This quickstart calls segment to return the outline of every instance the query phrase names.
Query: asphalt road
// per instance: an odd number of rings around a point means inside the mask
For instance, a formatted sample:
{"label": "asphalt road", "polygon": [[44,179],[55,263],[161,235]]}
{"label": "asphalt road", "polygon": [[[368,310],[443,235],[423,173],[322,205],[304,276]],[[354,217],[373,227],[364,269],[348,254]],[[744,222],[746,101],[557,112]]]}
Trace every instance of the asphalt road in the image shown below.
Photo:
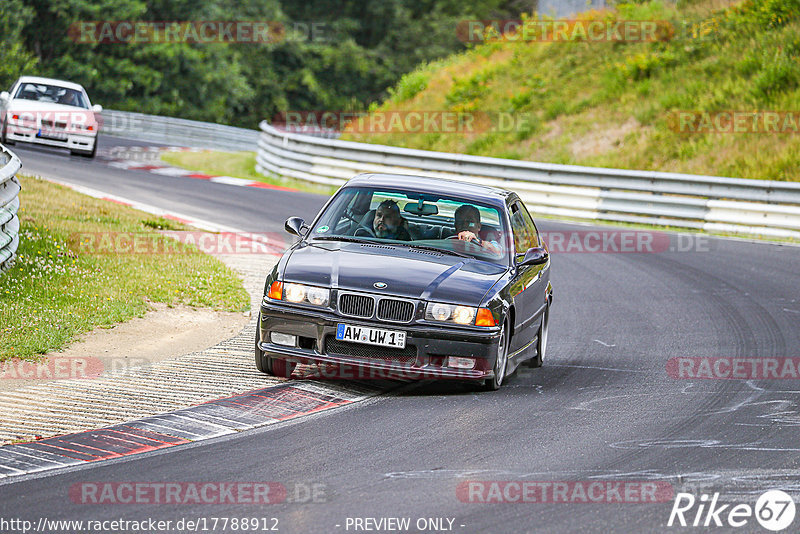
{"label": "asphalt road", "polygon": [[[497,393],[480,393],[456,383],[420,383],[374,399],[297,422],[177,448],[0,484],[0,517],[98,520],[207,518],[240,517],[277,518],[280,532],[356,532],[355,518],[409,517],[411,532],[437,530],[416,528],[419,518],[450,518],[454,532],[637,532],[700,531],[704,528],[666,527],[675,500],[670,496],[657,503],[583,503],[573,492],[566,503],[464,503],[457,490],[469,481],[613,482],[656,481],[676,493],[719,495],[719,502],[755,504],[757,496],[769,489],[784,489],[800,504],[799,380],[697,380],[672,378],[666,364],[672,357],[800,357],[800,248],[705,238],[683,241],[688,251],[649,253],[553,253],[552,280],[555,290],[548,354],[544,368],[519,372]],[[120,170],[51,151],[18,149],[26,171],[56,173],[63,179],[249,230],[277,231],[287,215],[312,216],[325,199],[314,195],[244,188]],[[275,504],[91,505],[74,503],[68,493],[75,483],[124,482],[278,481],[294,493],[317,483],[317,502],[286,502]],[[620,231],[543,220],[539,224],[545,232]],[[766,532],[752,516],[741,529],[727,526],[729,508],[719,517],[725,525],[712,531]],[[695,505],[684,517],[691,523],[698,509]],[[800,518],[786,531],[797,532]]]}

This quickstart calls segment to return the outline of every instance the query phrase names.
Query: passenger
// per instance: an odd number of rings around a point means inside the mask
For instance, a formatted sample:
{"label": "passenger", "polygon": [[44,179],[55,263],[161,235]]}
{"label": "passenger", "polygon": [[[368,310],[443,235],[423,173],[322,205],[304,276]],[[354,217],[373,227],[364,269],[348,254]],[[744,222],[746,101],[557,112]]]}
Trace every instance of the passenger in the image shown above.
{"label": "passenger", "polygon": [[482,228],[480,220],[480,212],[475,206],[468,204],[464,204],[455,211],[455,229],[458,239],[464,241],[471,242],[479,246],[486,251],[495,254],[499,254],[501,249],[498,240],[497,233],[491,230]]}
{"label": "passenger", "polygon": [[373,222],[373,229],[376,237],[387,239],[391,239],[405,241],[410,241],[411,237],[406,227],[405,221],[401,215],[399,207],[395,201],[387,199],[380,203],[376,210]]}

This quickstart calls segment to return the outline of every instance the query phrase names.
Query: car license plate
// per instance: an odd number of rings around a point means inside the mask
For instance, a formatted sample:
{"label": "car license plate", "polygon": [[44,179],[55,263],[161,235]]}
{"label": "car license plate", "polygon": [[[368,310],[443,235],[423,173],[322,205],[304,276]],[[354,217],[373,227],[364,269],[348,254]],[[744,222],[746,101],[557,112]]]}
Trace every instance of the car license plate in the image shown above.
{"label": "car license plate", "polygon": [[405,347],[406,337],[406,333],[402,331],[396,331],[367,327],[350,325],[339,323],[337,327],[336,339],[339,340],[381,346],[401,349]]}
{"label": "car license plate", "polygon": [[68,137],[66,133],[50,130],[46,130],[42,129],[38,131],[37,137],[40,138],[61,141],[66,141]]}

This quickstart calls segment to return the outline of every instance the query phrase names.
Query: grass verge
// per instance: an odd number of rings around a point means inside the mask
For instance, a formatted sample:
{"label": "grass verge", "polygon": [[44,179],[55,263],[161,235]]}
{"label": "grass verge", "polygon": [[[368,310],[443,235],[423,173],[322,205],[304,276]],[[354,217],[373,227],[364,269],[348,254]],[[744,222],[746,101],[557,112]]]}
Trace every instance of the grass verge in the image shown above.
{"label": "grass verge", "polygon": [[255,153],[246,151],[238,152],[231,152],[206,150],[198,152],[164,152],[160,158],[167,164],[186,169],[213,175],[219,175],[247,179],[313,193],[331,195],[337,188],[300,180],[262,175],[255,170],[256,160]]}
{"label": "grass verge", "polygon": [[[62,348],[81,334],[98,327],[108,327],[145,314],[149,301],[211,308],[227,311],[246,311],[249,307],[249,297],[237,275],[215,258],[188,247],[177,249],[169,238],[156,234],[155,230],[187,230],[184,225],[102,200],[82,195],[67,188],[28,176],[21,176],[20,245],[16,263],[0,280],[0,361],[12,358],[35,359],[39,355]],[[98,232],[118,235],[145,234],[165,249],[181,252],[170,254],[90,254],[81,250],[75,234]]]}

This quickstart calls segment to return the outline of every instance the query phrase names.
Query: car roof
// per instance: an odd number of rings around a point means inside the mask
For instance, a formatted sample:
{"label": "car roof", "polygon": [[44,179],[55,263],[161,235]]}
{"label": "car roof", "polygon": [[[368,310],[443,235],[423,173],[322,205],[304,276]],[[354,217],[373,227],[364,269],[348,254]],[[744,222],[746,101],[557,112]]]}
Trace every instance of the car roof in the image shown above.
{"label": "car roof", "polygon": [[73,82],[49,78],[33,76],[23,76],[18,79],[18,83],[36,83],[52,85],[56,85],[61,87],[83,91],[84,89],[81,85]]}
{"label": "car roof", "polygon": [[347,182],[344,187],[361,187],[365,186],[408,190],[445,196],[451,196],[467,200],[489,202],[493,204],[505,204],[506,200],[513,192],[499,188],[460,181],[414,175],[364,173],[354,177]]}

